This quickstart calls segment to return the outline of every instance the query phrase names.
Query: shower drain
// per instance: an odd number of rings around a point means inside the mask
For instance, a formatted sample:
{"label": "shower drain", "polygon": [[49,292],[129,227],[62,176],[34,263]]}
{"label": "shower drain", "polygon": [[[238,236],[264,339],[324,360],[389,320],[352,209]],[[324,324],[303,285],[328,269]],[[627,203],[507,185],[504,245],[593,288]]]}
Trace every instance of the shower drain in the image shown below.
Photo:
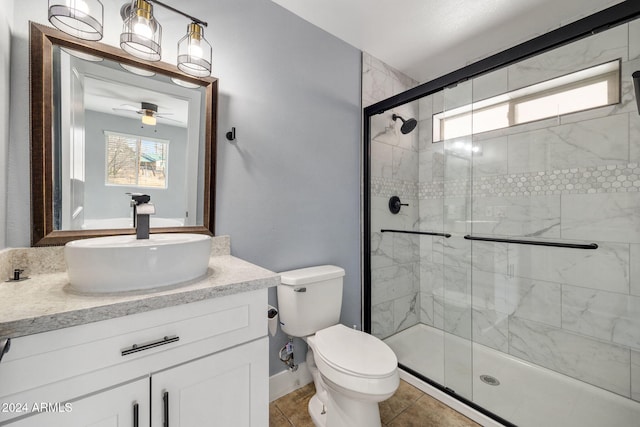
{"label": "shower drain", "polygon": [[492,386],[496,386],[500,385],[500,381],[496,378],[492,376],[488,375],[480,375],[480,379],[485,383]]}

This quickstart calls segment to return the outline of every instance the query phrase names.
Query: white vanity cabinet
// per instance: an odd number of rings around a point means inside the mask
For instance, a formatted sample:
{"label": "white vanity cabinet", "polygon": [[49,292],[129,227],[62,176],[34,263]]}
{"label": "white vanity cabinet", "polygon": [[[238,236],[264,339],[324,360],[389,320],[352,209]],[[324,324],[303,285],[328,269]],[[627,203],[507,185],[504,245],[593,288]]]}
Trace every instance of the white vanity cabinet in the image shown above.
{"label": "white vanity cabinet", "polygon": [[268,385],[264,380],[268,375],[268,367],[261,362],[268,349],[268,342],[265,338],[170,369],[154,375],[151,380],[152,410],[152,426],[268,426],[268,408],[264,404],[268,399]]}
{"label": "white vanity cabinet", "polygon": [[[206,425],[259,427],[268,425],[268,383],[267,290],[261,289],[135,314],[125,315],[108,320],[12,339],[11,349],[0,362],[0,426],[23,427],[201,427]],[[47,405],[52,412],[33,411],[34,405]],[[134,405],[137,405],[137,421],[134,416]]]}
{"label": "white vanity cabinet", "polygon": [[[69,427],[73,426],[94,427],[136,427],[149,425],[149,378],[139,380],[94,394],[69,403],[56,404],[47,411],[44,406],[36,410],[42,412],[8,423],[12,427]],[[36,408],[26,408],[31,412]],[[40,404],[46,405],[47,401]]]}

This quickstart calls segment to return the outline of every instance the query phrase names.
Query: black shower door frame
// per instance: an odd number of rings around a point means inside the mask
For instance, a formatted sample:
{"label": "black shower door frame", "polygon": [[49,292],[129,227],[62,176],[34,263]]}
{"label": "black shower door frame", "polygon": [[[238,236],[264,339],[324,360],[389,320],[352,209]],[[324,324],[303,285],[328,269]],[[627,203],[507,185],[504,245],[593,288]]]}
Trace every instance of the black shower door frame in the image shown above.
{"label": "black shower door frame", "polygon": [[[554,49],[564,45],[625,23],[640,17],[640,0],[627,0],[618,4],[498,53],[440,77],[366,107],[363,111],[363,233],[363,272],[362,299],[363,303],[362,316],[363,330],[371,334],[371,195],[370,174],[371,160],[370,141],[371,133],[370,129],[372,116],[378,115],[398,106],[414,101],[475,77]],[[403,370],[486,415],[507,426],[514,425],[459,395],[451,390],[400,364]]]}

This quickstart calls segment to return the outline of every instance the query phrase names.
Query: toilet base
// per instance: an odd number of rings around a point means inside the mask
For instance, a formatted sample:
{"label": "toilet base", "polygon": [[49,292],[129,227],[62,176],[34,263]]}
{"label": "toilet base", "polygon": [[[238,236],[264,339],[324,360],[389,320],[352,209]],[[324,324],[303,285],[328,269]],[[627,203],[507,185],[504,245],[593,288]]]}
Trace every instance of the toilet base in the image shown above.
{"label": "toilet base", "polygon": [[364,395],[344,388],[333,383],[322,376],[317,366],[314,356],[313,345],[308,341],[309,345],[306,362],[314,381],[316,392],[309,402],[308,410],[315,427],[381,427],[381,423],[378,402],[385,400],[393,395],[399,384],[399,378],[396,371],[395,378],[395,386],[385,395]]}
{"label": "toilet base", "polygon": [[381,427],[378,405],[376,402],[369,402],[355,401],[351,399],[341,399],[337,403],[330,395],[329,402],[329,407],[325,407],[316,393],[310,400],[308,406],[308,410],[315,427]]}
{"label": "toilet base", "polygon": [[313,394],[315,395],[310,399],[308,406],[308,410],[313,422],[316,427],[326,427],[326,420],[327,416],[326,411],[324,407],[317,394]]}

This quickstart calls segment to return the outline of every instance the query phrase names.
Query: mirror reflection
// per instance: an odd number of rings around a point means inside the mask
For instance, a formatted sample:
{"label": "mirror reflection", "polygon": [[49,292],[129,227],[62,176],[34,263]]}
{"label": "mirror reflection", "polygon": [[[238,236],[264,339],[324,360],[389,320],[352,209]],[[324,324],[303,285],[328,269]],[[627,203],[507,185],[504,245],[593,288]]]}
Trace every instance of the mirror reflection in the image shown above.
{"label": "mirror reflection", "polygon": [[133,210],[130,203],[132,193],[150,194],[156,214],[151,217],[151,227],[203,226],[203,192],[205,172],[205,87],[177,80],[169,76],[53,45],[53,139],[53,230],[68,230],[120,229],[133,227]]}

